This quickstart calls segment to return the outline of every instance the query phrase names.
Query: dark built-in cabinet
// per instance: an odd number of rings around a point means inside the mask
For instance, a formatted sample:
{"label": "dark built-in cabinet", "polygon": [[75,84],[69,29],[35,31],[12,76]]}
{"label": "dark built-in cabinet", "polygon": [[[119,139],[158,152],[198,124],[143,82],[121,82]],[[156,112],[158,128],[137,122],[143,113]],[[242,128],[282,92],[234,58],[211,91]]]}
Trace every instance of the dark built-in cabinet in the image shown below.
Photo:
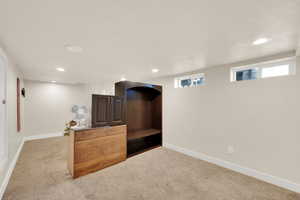
{"label": "dark built-in cabinet", "polygon": [[113,126],[118,125],[125,124],[124,119],[123,117],[122,119],[123,109],[123,97],[104,95],[92,95],[92,127]]}
{"label": "dark built-in cabinet", "polygon": [[162,86],[126,81],[115,83],[115,96],[101,95],[92,95],[92,127],[111,126],[126,124],[127,126],[127,157],[129,157],[162,145]]}
{"label": "dark built-in cabinet", "polygon": [[141,83],[127,81],[123,81],[115,84],[115,95],[123,98],[123,109],[122,118],[125,122],[127,126],[127,156],[131,156],[162,145],[162,87],[157,85]]}

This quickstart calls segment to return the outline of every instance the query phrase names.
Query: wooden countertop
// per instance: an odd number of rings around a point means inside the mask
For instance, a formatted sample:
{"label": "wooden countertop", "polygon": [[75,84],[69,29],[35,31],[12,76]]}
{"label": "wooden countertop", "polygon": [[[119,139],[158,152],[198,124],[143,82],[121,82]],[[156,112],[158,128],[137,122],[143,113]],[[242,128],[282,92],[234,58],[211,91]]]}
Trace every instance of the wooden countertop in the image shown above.
{"label": "wooden countertop", "polygon": [[87,127],[71,128],[72,131],[77,132],[85,131],[99,129],[103,129],[112,128],[112,126],[108,126],[98,127],[93,127],[89,126]]}

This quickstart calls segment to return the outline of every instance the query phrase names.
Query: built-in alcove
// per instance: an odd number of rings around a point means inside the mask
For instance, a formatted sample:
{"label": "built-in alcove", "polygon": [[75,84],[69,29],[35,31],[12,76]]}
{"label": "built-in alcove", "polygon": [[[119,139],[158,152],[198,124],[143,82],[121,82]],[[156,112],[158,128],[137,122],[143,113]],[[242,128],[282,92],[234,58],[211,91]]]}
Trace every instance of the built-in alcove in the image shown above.
{"label": "built-in alcove", "polygon": [[137,88],[127,89],[127,115],[128,139],[136,139],[142,137],[151,136],[149,135],[157,134],[161,132],[161,94],[157,91],[151,88],[143,87],[135,87]]}
{"label": "built-in alcove", "polygon": [[161,86],[152,85],[148,84],[125,81],[117,83],[115,87],[117,96],[123,96],[124,100],[124,115],[125,121],[127,125],[127,155],[130,156],[162,145],[162,90]]}

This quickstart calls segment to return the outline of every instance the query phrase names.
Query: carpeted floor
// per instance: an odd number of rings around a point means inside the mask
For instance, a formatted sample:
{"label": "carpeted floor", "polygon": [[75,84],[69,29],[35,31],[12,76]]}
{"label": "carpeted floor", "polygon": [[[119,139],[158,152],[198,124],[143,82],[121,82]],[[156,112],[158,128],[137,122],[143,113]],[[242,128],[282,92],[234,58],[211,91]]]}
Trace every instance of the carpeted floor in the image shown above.
{"label": "carpeted floor", "polygon": [[55,138],[26,142],[4,196],[4,200],[136,200],[193,200],[285,200],[300,200],[300,195],[234,172],[184,155],[164,148],[155,149],[131,158],[121,163],[92,174],[74,180],[69,176],[66,165],[67,137],[58,137]]}

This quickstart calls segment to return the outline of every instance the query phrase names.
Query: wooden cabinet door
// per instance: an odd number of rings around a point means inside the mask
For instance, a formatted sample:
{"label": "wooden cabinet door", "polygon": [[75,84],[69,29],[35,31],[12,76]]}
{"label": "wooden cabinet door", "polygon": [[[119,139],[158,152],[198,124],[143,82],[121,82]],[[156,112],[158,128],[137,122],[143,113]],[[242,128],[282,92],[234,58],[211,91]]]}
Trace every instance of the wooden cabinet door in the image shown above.
{"label": "wooden cabinet door", "polygon": [[122,97],[114,96],[111,101],[112,107],[111,105],[112,109],[112,113],[111,111],[112,117],[111,115],[112,119],[112,125],[124,124],[124,121],[122,115],[123,117],[123,99]]}
{"label": "wooden cabinet door", "polygon": [[111,124],[111,110],[112,112],[111,105],[111,96],[99,95],[93,95],[92,98],[92,126],[95,127],[106,126]]}

